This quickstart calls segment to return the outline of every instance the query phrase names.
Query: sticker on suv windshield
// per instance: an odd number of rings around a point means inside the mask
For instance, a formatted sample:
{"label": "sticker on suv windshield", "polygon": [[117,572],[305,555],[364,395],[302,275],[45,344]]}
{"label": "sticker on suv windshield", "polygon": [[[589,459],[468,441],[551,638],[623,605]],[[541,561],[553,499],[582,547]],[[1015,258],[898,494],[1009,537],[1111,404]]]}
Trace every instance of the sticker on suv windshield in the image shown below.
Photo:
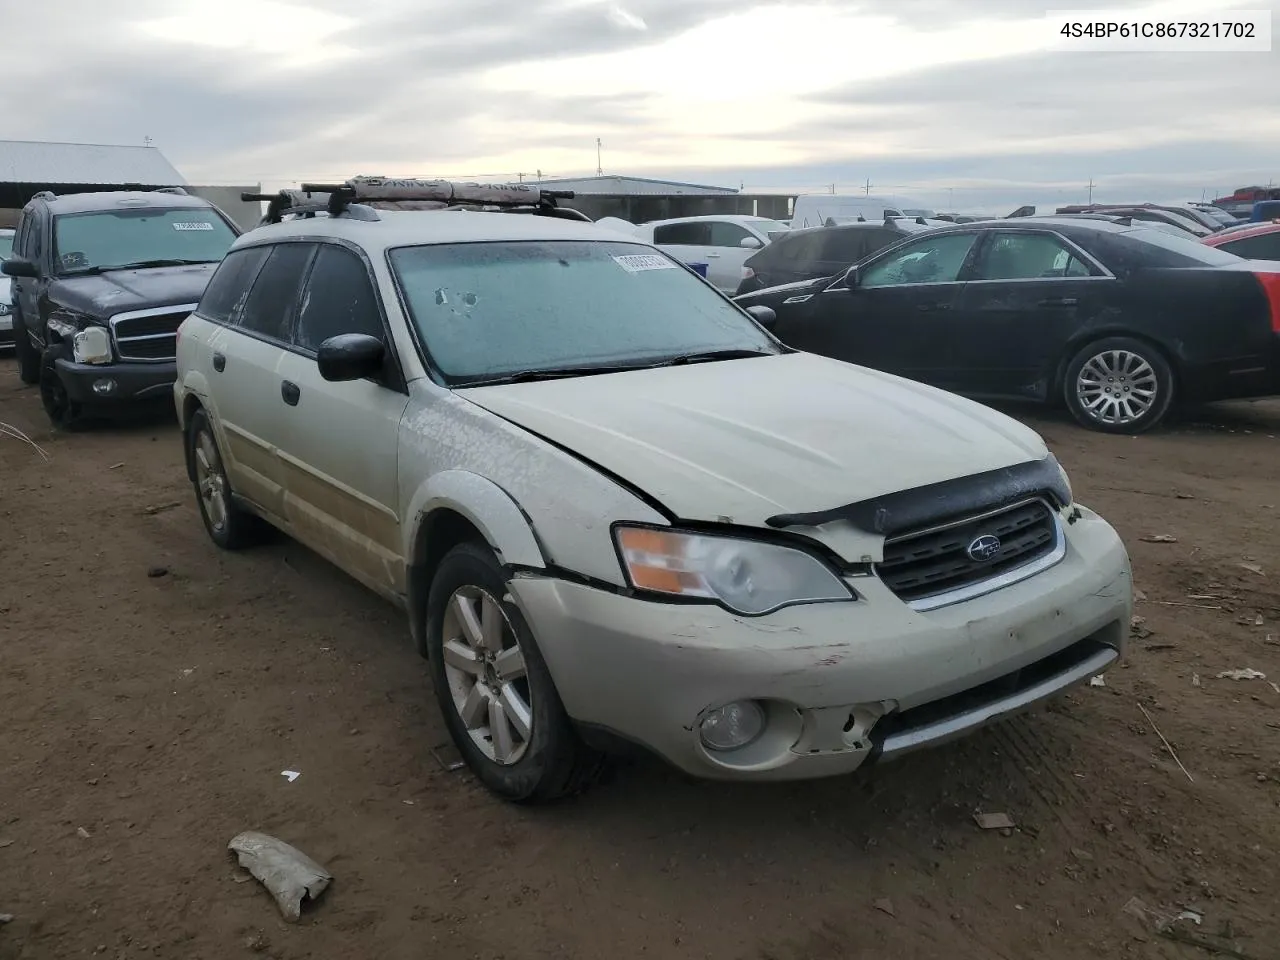
{"label": "sticker on suv windshield", "polygon": [[177,221],[172,224],[173,229],[177,231],[210,231],[214,230],[214,224],[206,221]]}
{"label": "sticker on suv windshield", "polygon": [[651,270],[666,269],[677,269],[677,265],[672,261],[660,255],[625,255],[612,257],[623,269],[633,273]]}

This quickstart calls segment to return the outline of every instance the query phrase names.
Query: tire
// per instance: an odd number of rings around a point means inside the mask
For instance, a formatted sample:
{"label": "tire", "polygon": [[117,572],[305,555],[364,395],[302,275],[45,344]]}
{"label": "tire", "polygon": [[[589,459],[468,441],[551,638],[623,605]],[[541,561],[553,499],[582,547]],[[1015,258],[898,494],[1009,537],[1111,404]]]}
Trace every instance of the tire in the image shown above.
{"label": "tire", "polygon": [[193,485],[201,517],[210,539],[219,547],[226,550],[239,550],[257,543],[261,539],[264,523],[257,517],[236,506],[214,433],[205,411],[199,408],[192,416],[186,433],[187,453],[195,475]]}
{"label": "tire", "polygon": [[66,346],[55,346],[45,351],[39,362],[39,388],[43,407],[53,426],[65,430],[77,430],[83,426],[83,409],[81,404],[70,399],[56,366],[56,360],[66,354]]}
{"label": "tire", "polygon": [[[442,560],[433,579],[427,601],[427,648],[430,671],[439,706],[452,738],[471,770],[489,790],[505,800],[525,804],[544,803],[581,793],[599,779],[606,767],[603,756],[584,745],[568,718],[531,631],[516,606],[507,599],[507,585],[495,557],[486,545],[469,541],[453,548]],[[485,617],[495,617],[500,636],[487,639],[478,627]],[[475,714],[464,721],[467,703],[475,703]],[[491,724],[508,716],[516,717],[495,728]]]}
{"label": "tire", "polygon": [[1171,367],[1161,351],[1150,343],[1129,337],[1110,337],[1087,344],[1075,354],[1064,371],[1063,393],[1067,408],[1080,424],[1096,431],[1119,434],[1139,434],[1150,430],[1164,421],[1175,399],[1175,381]]}
{"label": "tire", "polygon": [[14,349],[17,362],[19,377],[24,384],[35,385],[39,383],[41,374],[41,360],[40,355],[30,342],[30,337],[19,313],[15,310],[13,317]]}

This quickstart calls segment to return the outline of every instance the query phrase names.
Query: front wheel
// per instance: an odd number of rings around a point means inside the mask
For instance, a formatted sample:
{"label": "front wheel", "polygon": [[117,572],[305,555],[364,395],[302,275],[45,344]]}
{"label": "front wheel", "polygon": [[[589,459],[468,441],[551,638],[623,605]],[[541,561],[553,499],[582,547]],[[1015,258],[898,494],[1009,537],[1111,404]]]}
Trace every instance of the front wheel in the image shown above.
{"label": "front wheel", "polygon": [[47,415],[53,426],[66,430],[75,430],[83,424],[83,411],[80,403],[72,400],[56,367],[56,360],[65,353],[65,348],[54,347],[46,350],[39,364],[39,386],[42,404]]}
{"label": "front wheel", "polygon": [[1063,386],[1066,405],[1076,420],[1085,426],[1102,432],[1136,434],[1150,430],[1164,420],[1174,400],[1175,384],[1171,367],[1159,350],[1146,342],[1128,337],[1112,337],[1090,343],[1077,352],[1066,368]]}
{"label": "front wheel", "polygon": [[509,598],[503,574],[492,552],[484,545],[468,541],[452,549],[442,560],[432,583],[427,602],[427,651],[436,697],[452,739],[475,774],[495,795],[520,804],[546,802],[583,791],[603,772],[604,760],[582,743],[569,720],[528,625]]}
{"label": "front wheel", "polygon": [[194,474],[193,482],[201,517],[209,537],[218,546],[227,550],[239,550],[259,540],[262,531],[261,522],[257,517],[244,511],[235,503],[217,442],[207,415],[202,408],[192,414],[187,433],[188,455]]}

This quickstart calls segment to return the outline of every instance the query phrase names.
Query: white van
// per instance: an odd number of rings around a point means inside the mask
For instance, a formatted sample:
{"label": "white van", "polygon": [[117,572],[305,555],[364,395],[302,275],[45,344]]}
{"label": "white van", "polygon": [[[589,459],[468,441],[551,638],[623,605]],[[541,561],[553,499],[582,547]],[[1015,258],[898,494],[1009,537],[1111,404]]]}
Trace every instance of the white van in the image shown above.
{"label": "white van", "polygon": [[838,222],[851,222],[860,219],[881,221],[888,217],[913,217],[919,214],[908,214],[907,209],[921,209],[919,205],[904,201],[900,198],[860,195],[806,194],[796,198],[791,224],[792,229],[799,229],[826,225],[829,219]]}

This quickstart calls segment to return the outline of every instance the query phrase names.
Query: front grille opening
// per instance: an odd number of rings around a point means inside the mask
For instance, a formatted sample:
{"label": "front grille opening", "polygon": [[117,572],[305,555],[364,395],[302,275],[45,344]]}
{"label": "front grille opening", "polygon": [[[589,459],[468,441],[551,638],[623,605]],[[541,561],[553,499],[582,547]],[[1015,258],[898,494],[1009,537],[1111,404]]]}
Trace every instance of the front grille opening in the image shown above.
{"label": "front grille opening", "polygon": [[[1058,533],[1052,510],[1043,500],[1033,500],[996,513],[900,537],[886,542],[884,560],[875,567],[880,578],[898,597],[907,602],[927,599],[994,578],[1032,562],[1051,552],[1057,543]],[[968,555],[968,547],[983,536],[994,536],[1000,540],[1000,552],[990,560],[975,560]]]}
{"label": "front grille opening", "polygon": [[873,728],[872,739],[880,744],[889,736],[910,731],[959,716],[1005,699],[1070,670],[1101,651],[1115,649],[1095,635],[1084,639],[1025,667],[968,690],[900,712],[886,715]]}
{"label": "front grille opening", "polygon": [[138,317],[129,317],[113,322],[113,332],[121,359],[152,360],[167,360],[176,357],[176,335],[178,328],[190,313],[184,311]]}

